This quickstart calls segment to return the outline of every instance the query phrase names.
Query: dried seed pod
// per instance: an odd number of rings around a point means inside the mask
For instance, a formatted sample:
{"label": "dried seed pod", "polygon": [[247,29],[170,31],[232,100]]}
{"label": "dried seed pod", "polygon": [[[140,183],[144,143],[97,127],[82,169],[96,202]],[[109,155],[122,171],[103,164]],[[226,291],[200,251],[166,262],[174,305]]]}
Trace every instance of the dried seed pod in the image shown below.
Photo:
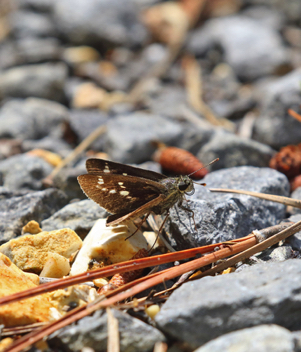
{"label": "dried seed pod", "polygon": [[153,157],[153,159],[161,165],[164,170],[171,172],[178,175],[188,175],[192,173],[197,170],[199,170],[190,177],[196,179],[200,179],[204,177],[208,172],[208,171],[200,161],[194,155],[187,151],[179,148],[173,147],[162,147],[157,150]]}
{"label": "dried seed pod", "polygon": [[289,178],[293,178],[301,173],[301,144],[297,145],[289,145],[282,148],[280,150],[270,161],[270,167],[279,171],[285,174]]}
{"label": "dried seed pod", "polygon": [[[141,270],[137,270],[114,275],[107,285],[103,286],[98,292],[100,294],[104,294],[115,289],[124,285],[127,283],[132,281],[140,276],[141,276],[143,269],[139,269]],[[145,249],[140,249],[133,257],[132,259],[137,259],[141,258],[146,257],[149,255],[147,250]]]}

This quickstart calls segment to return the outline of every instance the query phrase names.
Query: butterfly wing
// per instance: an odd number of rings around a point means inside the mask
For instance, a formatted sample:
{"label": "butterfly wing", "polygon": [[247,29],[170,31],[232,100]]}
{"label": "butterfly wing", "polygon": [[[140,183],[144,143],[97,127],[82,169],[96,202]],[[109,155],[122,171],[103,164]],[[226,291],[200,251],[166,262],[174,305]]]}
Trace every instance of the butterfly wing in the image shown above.
{"label": "butterfly wing", "polygon": [[154,199],[146,203],[140,207],[132,211],[128,212],[124,214],[118,214],[110,215],[107,220],[107,225],[112,226],[112,225],[116,225],[125,221],[129,220],[133,220],[151,211],[152,208],[158,205],[163,201],[164,201],[165,197],[165,196],[161,194]]}
{"label": "butterfly wing", "polygon": [[79,176],[78,181],[83,191],[88,197],[111,213],[123,215],[133,211],[156,198],[161,194],[165,195],[166,191],[165,186],[157,182],[137,177],[109,174],[99,173],[97,176],[96,172],[93,174],[88,174]]}
{"label": "butterfly wing", "polygon": [[89,174],[100,174],[98,173],[104,174],[130,176],[140,177],[141,178],[158,182],[166,177],[165,175],[152,171],[142,169],[127,165],[106,160],[94,158],[91,158],[86,161],[86,167]]}

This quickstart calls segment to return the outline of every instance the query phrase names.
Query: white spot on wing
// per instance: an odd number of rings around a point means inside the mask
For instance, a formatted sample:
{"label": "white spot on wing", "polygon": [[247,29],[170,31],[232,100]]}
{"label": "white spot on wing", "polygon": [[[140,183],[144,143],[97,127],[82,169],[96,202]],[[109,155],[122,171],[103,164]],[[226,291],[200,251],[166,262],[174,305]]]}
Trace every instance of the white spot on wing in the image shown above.
{"label": "white spot on wing", "polygon": [[110,170],[106,168],[105,170],[104,168],[104,173],[110,173]]}
{"label": "white spot on wing", "polygon": [[127,173],[123,173],[124,177],[125,176],[129,175]]}
{"label": "white spot on wing", "polygon": [[103,183],[104,185],[104,182],[101,176],[100,178],[99,176],[98,180],[98,184],[102,185]]}
{"label": "white spot on wing", "polygon": [[118,182],[118,183],[121,187],[123,184],[123,182]]}
{"label": "white spot on wing", "polygon": [[129,194],[129,192],[127,191],[120,191],[120,195],[124,196],[128,196]]}
{"label": "white spot on wing", "polygon": [[107,191],[107,188],[102,188],[102,191]]}
{"label": "white spot on wing", "polygon": [[116,190],[112,189],[114,190],[110,190],[109,193],[113,194],[116,193]]}

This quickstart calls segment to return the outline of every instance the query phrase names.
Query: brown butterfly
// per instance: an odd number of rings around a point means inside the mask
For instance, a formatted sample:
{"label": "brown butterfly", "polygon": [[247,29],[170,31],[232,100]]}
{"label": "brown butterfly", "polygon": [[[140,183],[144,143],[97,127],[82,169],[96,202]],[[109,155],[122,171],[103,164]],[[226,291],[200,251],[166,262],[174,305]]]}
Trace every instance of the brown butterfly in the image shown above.
{"label": "brown butterfly", "polygon": [[91,199],[112,214],[107,218],[107,225],[116,225],[127,220],[133,220],[144,215],[148,216],[152,212],[156,214],[168,214],[170,208],[176,204],[181,208],[192,213],[194,212],[182,205],[186,195],[192,195],[194,192],[194,183],[189,176],[169,177],[159,173],[119,163],[95,158],[87,159],[86,166],[88,174],[82,175],[78,177],[78,181],[84,193]]}

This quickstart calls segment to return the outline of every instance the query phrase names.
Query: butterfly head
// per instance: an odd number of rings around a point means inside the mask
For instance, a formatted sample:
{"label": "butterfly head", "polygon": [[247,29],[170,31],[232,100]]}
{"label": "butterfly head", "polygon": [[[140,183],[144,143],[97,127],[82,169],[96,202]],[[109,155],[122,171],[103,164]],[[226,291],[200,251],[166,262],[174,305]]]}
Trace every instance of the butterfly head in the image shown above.
{"label": "butterfly head", "polygon": [[193,181],[187,176],[180,176],[178,180],[177,186],[179,191],[188,195],[192,195],[193,194],[195,190],[194,189]]}

